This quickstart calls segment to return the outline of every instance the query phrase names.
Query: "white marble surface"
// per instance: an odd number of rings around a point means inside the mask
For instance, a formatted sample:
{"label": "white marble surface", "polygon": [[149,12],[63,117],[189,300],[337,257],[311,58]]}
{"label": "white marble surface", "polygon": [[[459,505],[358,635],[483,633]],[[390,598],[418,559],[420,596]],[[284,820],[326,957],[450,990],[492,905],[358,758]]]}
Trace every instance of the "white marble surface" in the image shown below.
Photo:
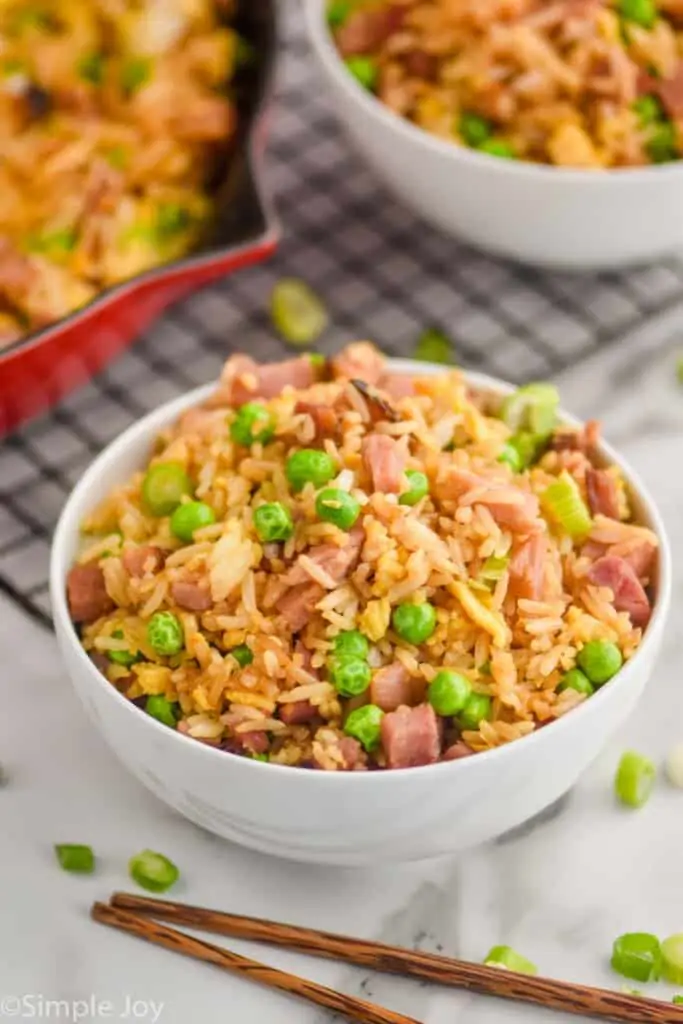
{"label": "white marble surface", "polygon": [[[621,988],[607,964],[612,938],[626,930],[650,930],[663,935],[683,929],[680,853],[683,836],[683,794],[661,782],[647,808],[633,813],[616,807],[610,788],[618,754],[629,745],[661,761],[670,743],[683,738],[682,630],[679,603],[683,574],[677,574],[673,614],[659,666],[639,710],[582,781],[559,814],[527,832],[456,859],[376,870],[314,869],[248,853],[205,834],[163,807],[123,770],[90,729],[60,665],[54,640],[6,602],[0,603],[1,678],[0,757],[8,775],[0,797],[3,812],[0,833],[0,1018],[99,1021],[137,1018],[174,1024],[238,1021],[242,1024],[320,1024],[329,1018],[298,1003],[104,929],[87,918],[89,902],[127,885],[126,860],[146,846],[166,852],[182,869],[177,898],[430,949],[478,959],[495,943],[508,942],[537,962],[546,974]],[[683,560],[683,475],[680,456],[683,436],[683,391],[675,377],[676,343],[650,358],[646,338],[634,339],[565,375],[565,404],[580,414],[600,414],[608,437],[628,455],[660,501],[679,566]],[[358,970],[234,942],[232,946],[274,964],[393,1007],[427,1024],[484,1024],[562,1020],[540,1011],[365,974]],[[54,862],[53,842],[92,843],[100,857],[97,873],[88,879],[63,874]],[[652,994],[671,998],[666,986],[657,986]]]}

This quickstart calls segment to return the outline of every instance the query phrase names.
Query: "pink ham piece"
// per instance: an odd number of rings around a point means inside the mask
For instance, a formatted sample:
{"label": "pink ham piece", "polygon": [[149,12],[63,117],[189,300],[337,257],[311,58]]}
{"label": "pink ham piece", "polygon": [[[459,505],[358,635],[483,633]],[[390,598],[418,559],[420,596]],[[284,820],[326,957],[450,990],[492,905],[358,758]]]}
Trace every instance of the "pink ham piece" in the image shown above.
{"label": "pink ham piece", "polygon": [[656,81],[656,86],[655,91],[659,96],[666,111],[673,120],[678,120],[683,118],[683,61],[680,61],[673,76],[668,79],[661,79]]}
{"label": "pink ham piece", "polygon": [[[365,537],[363,527],[356,526],[347,534],[344,546],[329,544],[315,546],[304,553],[306,559],[312,562],[329,576],[331,585],[336,586],[349,576],[355,567],[358,561]],[[298,560],[286,575],[284,582],[291,586],[296,586],[310,581],[311,577],[305,562],[303,564]]]}
{"label": "pink ham piece", "polygon": [[379,48],[391,34],[399,29],[407,13],[407,8],[400,5],[394,5],[378,9],[359,10],[352,13],[346,20],[344,24],[336,33],[336,41],[342,56],[346,57],[355,55],[371,53]]}
{"label": "pink ham piece", "polygon": [[311,722],[317,715],[317,709],[307,700],[292,703],[280,704],[279,717],[286,725],[290,726],[304,724]]}
{"label": "pink ham piece", "polygon": [[446,761],[450,761],[464,758],[472,755],[475,752],[463,741],[458,741],[447,748],[443,755],[442,760]]}
{"label": "pink ham piece", "polygon": [[544,572],[546,549],[546,539],[544,534],[537,533],[530,536],[519,544],[514,551],[509,565],[510,589],[514,596],[539,601],[543,595],[544,583]]}
{"label": "pink ham piece", "polygon": [[385,715],[381,724],[381,732],[382,744],[389,768],[405,768],[433,764],[439,759],[441,751],[441,727],[433,708],[427,703],[414,708],[402,707]]}
{"label": "pink ham piece", "polygon": [[280,599],[277,606],[279,611],[293,632],[297,632],[304,628],[314,613],[315,606],[325,594],[325,590],[318,584],[310,581],[293,587]]}
{"label": "pink ham piece", "polygon": [[379,380],[377,386],[382,390],[386,392],[394,399],[398,401],[403,398],[415,395],[415,383],[412,377],[404,374],[384,374]]}
{"label": "pink ham piece", "polygon": [[245,750],[254,754],[263,754],[267,752],[269,748],[269,740],[267,734],[262,731],[254,731],[238,734],[235,738],[243,748]]}
{"label": "pink ham piece", "polygon": [[620,516],[620,508],[618,487],[613,475],[608,470],[589,467],[586,471],[586,487],[589,507],[592,515],[600,514],[618,520]]}
{"label": "pink ham piece", "polygon": [[67,577],[67,598],[72,621],[76,623],[91,623],[113,610],[114,603],[107,593],[103,571],[97,564],[89,564],[73,566]]}
{"label": "pink ham piece", "polygon": [[192,612],[203,612],[212,607],[213,601],[208,586],[203,586],[197,582],[189,580],[178,580],[171,585],[171,594],[174,601],[179,607]]}
{"label": "pink ham piece", "polygon": [[542,531],[545,525],[539,515],[539,502],[534,494],[511,487],[500,487],[493,485],[486,488],[476,489],[469,492],[460,499],[460,504],[465,506],[480,504],[487,508],[498,525],[517,533],[529,534]]}
{"label": "pink ham piece", "polygon": [[360,743],[355,739],[351,737],[343,737],[339,743],[339,748],[343,756],[346,770],[354,770],[355,768],[364,764],[364,758],[362,749]]}
{"label": "pink ham piece", "polygon": [[410,705],[413,701],[412,683],[410,674],[402,663],[397,661],[376,671],[372,679],[370,690],[370,702],[376,705],[386,712],[392,712],[403,705]]}
{"label": "pink ham piece", "polygon": [[404,473],[406,461],[406,456],[395,440],[387,435],[383,434],[370,434],[364,439],[362,449],[364,463],[372,481],[373,491],[398,494],[404,489]]}
{"label": "pink ham piece", "polygon": [[144,545],[135,548],[131,548],[123,552],[122,559],[123,566],[130,576],[140,578],[149,573],[153,574],[157,572],[163,567],[165,559],[163,551],[158,547],[151,545]]}
{"label": "pink ham piece", "polygon": [[618,556],[608,555],[595,562],[588,571],[587,576],[591,583],[601,587],[607,587],[613,592],[613,603],[616,610],[627,612],[633,625],[637,627],[644,627],[649,620],[651,613],[650,603],[646,593],[631,565]]}
{"label": "pink ham piece", "polygon": [[236,355],[228,360],[222,372],[220,385],[210,404],[227,404],[233,406],[239,406],[253,400],[262,399],[268,400],[277,396],[288,386],[297,389],[305,389],[311,386],[316,378],[316,369],[309,358],[305,356],[276,363],[258,364],[248,356]]}
{"label": "pink ham piece", "polygon": [[360,341],[350,344],[331,360],[331,368],[334,379],[359,379],[370,385],[376,385],[383,374],[385,369],[385,359],[376,347],[369,342]]}
{"label": "pink ham piece", "polygon": [[319,441],[333,437],[338,433],[339,423],[337,414],[334,409],[330,406],[302,401],[297,401],[294,410],[296,414],[305,414],[311,417],[315,430],[315,439]]}

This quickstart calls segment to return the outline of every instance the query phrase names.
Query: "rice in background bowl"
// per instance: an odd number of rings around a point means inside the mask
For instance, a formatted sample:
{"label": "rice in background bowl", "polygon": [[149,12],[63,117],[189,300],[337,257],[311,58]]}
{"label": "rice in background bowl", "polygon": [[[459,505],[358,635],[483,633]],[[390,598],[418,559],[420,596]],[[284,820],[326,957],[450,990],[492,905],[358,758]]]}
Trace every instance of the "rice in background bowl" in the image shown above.
{"label": "rice in background bowl", "polygon": [[[459,761],[457,765],[437,765],[413,771],[379,772],[326,772],[292,771],[229,755],[179,737],[132,706],[97,672],[79,645],[68,618],[63,589],[67,570],[76,551],[78,519],[93,508],[95,498],[122,481],[146,459],[153,436],[194,402],[208,396],[206,389],[155,414],[123,436],[90,470],[71,498],[56,535],[52,571],[53,596],[58,636],[76,685],[109,742],[128,765],[147,785],[193,820],[253,848],[301,859],[334,863],[364,863],[377,856],[410,859],[454,850],[500,833],[530,816],[564,793],[634,704],[645,682],[660,639],[668,597],[668,549],[655,511],[626,471],[640,520],[654,528],[661,542],[656,605],[642,645],[616,679],[578,709],[551,726],[505,748]],[[452,771],[470,773],[456,792],[449,779]],[[471,385],[500,388],[495,382],[469,375]],[[610,463],[614,455],[603,447],[602,454]],[[436,368],[420,368],[420,372],[443,372]],[[377,785],[383,794],[369,792]]]}
{"label": "rice in background bowl", "polygon": [[[397,196],[436,227],[495,254],[542,266],[580,271],[633,265],[670,255],[683,246],[683,229],[670,214],[679,201],[683,171],[679,161],[656,166],[636,166],[653,140],[654,127],[638,125],[638,114],[620,100],[607,129],[601,129],[600,149],[569,101],[547,112],[557,133],[552,145],[558,168],[497,157],[456,144],[460,126],[453,126],[448,105],[455,90],[427,91],[418,119],[423,128],[397,114],[357,83],[345,66],[327,26],[325,0],[305,0],[309,37],[338,113],[360,151]],[[491,117],[491,142],[517,146],[522,156],[546,160],[549,154],[533,142],[534,118],[540,116],[532,107],[523,126],[511,119]],[[668,160],[681,150],[677,128],[681,114],[662,115],[668,126]],[[663,47],[674,92],[680,77],[671,47]],[[539,60],[551,66],[557,57],[535,39],[535,53]],[[404,103],[405,83],[399,81],[393,106],[400,110]],[[496,16],[497,4],[486,7],[481,20]],[[499,101],[504,104],[510,95],[501,87]],[[476,92],[459,102],[476,102]],[[602,168],[621,163],[618,172]],[[634,88],[652,88],[639,80]],[[656,143],[659,154],[667,148]]]}

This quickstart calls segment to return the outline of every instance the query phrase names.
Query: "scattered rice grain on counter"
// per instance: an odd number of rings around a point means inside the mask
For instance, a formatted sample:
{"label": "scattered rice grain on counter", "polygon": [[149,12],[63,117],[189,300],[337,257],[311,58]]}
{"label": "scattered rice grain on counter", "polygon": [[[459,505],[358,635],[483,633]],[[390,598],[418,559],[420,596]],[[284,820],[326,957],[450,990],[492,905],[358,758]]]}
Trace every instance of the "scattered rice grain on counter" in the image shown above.
{"label": "scattered rice grain on counter", "polygon": [[408,767],[461,758],[521,738],[570,711],[610,679],[637,649],[651,612],[650,582],[657,553],[657,536],[632,521],[629,497],[617,467],[599,464],[597,423],[576,429],[556,424],[557,391],[549,385],[529,385],[505,399],[473,392],[460,372],[447,370],[437,376],[396,376],[373,345],[358,341],[327,362],[307,356],[262,366],[243,354],[229,358],[215,392],[204,407],[190,409],[157,439],[149,464],[104,500],[83,522],[84,547],[67,580],[70,610],[86,651],[114,688],[166,726],[218,749],[279,764],[334,770]]}

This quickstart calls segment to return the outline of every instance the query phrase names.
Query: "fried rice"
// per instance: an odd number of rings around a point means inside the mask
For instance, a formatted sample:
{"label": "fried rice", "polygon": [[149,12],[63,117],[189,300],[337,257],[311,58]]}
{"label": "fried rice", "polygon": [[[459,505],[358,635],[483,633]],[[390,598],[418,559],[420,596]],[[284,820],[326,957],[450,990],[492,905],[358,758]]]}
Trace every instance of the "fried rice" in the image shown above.
{"label": "fried rice", "polygon": [[[598,424],[573,429],[556,423],[550,385],[532,385],[501,404],[500,395],[475,393],[459,371],[413,377],[393,374],[372,344],[358,341],[329,362],[309,356],[261,366],[242,354],[231,357],[209,402],[187,412],[157,439],[148,464],[103,501],[83,522],[83,549],[67,580],[69,607],[84,648],[112,686],[145,711],[181,733],[234,755],[257,757],[275,764],[334,770],[400,768],[465,757],[519,739],[575,709],[591,693],[568,683],[591,651],[603,644],[625,662],[636,652],[649,619],[658,543],[654,532],[634,522],[629,495],[618,467],[604,465],[598,453]],[[302,452],[334,467],[326,482],[356,511],[342,526],[321,518],[320,481],[294,479],[292,456]],[[171,465],[189,484],[172,508],[150,507],[150,471],[164,474]],[[364,681],[350,693],[345,684],[339,637],[362,635]],[[434,681],[445,673],[467,689],[470,712],[445,713]],[[434,616],[429,636],[410,635],[396,609],[426,611]],[[160,617],[178,625],[178,649],[161,654],[154,627]],[[239,426],[255,408],[272,429],[246,445]],[[278,506],[289,531],[272,541],[263,527],[263,508]],[[178,525],[201,502],[206,518],[190,535]],[[421,478],[426,494],[406,503],[406,493]]]}
{"label": "fried rice", "polygon": [[3,0],[0,9],[0,347],[85,305],[101,290],[182,255],[194,245],[212,211],[211,193],[217,150],[227,152],[238,127],[233,90],[242,44],[230,22],[233,0],[124,0]]}
{"label": "fried rice", "polygon": [[594,169],[638,166],[680,159],[683,117],[683,2],[677,0],[368,0],[329,0],[328,17],[337,47],[352,73],[393,111],[435,135],[498,156],[576,168]]}

